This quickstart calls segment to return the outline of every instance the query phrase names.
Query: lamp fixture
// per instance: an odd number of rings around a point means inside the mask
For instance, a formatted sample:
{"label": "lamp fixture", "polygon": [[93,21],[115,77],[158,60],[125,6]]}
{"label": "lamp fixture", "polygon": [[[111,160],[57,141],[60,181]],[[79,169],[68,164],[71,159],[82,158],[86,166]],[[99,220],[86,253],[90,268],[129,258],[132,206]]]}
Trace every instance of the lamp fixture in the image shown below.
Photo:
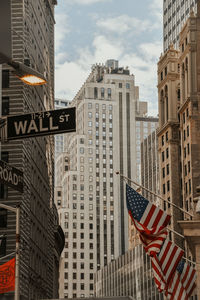
{"label": "lamp fixture", "polygon": [[13,74],[19,78],[20,80],[29,85],[35,86],[36,85],[41,85],[46,84],[46,80],[42,74],[23,64],[15,61],[1,53],[0,54],[0,63],[5,63],[9,65],[13,68]]}

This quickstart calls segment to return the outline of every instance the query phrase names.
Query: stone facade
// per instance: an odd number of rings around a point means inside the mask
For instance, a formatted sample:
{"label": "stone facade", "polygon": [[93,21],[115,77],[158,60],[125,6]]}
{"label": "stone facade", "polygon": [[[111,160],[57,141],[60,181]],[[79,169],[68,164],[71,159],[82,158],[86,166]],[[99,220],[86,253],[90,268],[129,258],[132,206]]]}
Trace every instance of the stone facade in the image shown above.
{"label": "stone facade", "polygon": [[[54,203],[54,196],[53,192],[54,184],[54,137],[39,137],[37,138],[30,138],[22,140],[10,141],[1,145],[1,158],[7,161],[11,165],[23,171],[24,175],[24,191],[22,194],[1,184],[0,193],[0,199],[1,203],[12,206],[20,205],[21,209],[20,224],[20,299],[36,299],[58,297],[58,279],[54,278],[58,271],[59,257],[63,246],[61,241],[63,237],[58,225],[58,217]],[[13,60],[28,64],[34,69],[45,75],[47,81],[47,85],[34,87],[25,85],[11,73],[9,66],[3,65],[2,78],[2,115],[13,115],[46,110],[54,109],[54,10],[55,0],[11,0],[12,48],[12,56]],[[6,233],[7,237],[6,250],[5,254],[9,254],[15,250],[15,218],[14,214],[1,209],[0,212],[5,221],[0,228],[0,234]],[[13,299],[13,292],[8,295],[1,295],[0,299]]]}
{"label": "stone facade", "polygon": [[[191,13],[189,18],[180,33],[180,42],[179,51],[171,47],[160,59],[158,66],[158,82],[159,104],[159,123],[158,138],[160,162],[160,183],[161,193],[164,198],[172,202],[193,215],[193,201],[196,196],[196,188],[199,184],[200,172],[200,136],[199,132],[200,120],[200,100],[199,96],[200,88],[199,74],[200,62],[200,18]],[[176,231],[180,231],[180,228],[176,220],[187,219],[191,219],[190,215],[185,213],[182,215],[179,210],[167,204],[166,210],[172,215],[172,220],[171,225]],[[172,233],[172,237],[181,245],[183,241]]]}

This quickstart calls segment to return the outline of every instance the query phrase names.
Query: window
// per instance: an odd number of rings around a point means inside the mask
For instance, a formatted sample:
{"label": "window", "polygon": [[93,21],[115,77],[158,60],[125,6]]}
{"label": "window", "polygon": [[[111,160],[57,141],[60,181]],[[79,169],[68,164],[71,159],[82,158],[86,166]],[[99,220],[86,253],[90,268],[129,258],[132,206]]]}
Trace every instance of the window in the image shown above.
{"label": "window", "polygon": [[164,144],[164,134],[162,137],[162,147]]}
{"label": "window", "polygon": [[77,277],[77,273],[73,273],[73,279],[76,279]]}
{"label": "window", "polygon": [[2,97],[2,114],[3,116],[8,115],[9,115],[9,97]]}
{"label": "window", "polygon": [[84,154],[84,148],[82,146],[80,149],[80,153],[83,154]]}
{"label": "window", "polygon": [[88,127],[92,127],[92,121],[89,121],[88,123]]}
{"label": "window", "polygon": [[164,150],[162,153],[162,162],[164,162]]}
{"label": "window", "polygon": [[167,181],[167,191],[170,191],[170,181]]}
{"label": "window", "polygon": [[163,194],[165,194],[165,184],[163,184]]}
{"label": "window", "polygon": [[68,273],[65,272],[64,276],[66,280],[67,278],[68,280]]}
{"label": "window", "polygon": [[73,283],[73,290],[76,290],[76,285],[77,287],[76,283]]}
{"label": "window", "polygon": [[122,88],[122,83],[119,83],[119,88]]}
{"label": "window", "polygon": [[169,149],[167,147],[166,152],[166,159],[170,158],[169,157]]}
{"label": "window", "polygon": [[84,244],[85,243],[81,242],[80,247],[82,249],[84,249]]}
{"label": "window", "polygon": [[84,263],[82,261],[80,264],[80,268],[83,269],[84,269]]}
{"label": "window", "polygon": [[75,252],[73,252],[73,259],[76,259],[77,257],[77,253]]}
{"label": "window", "polygon": [[96,99],[98,96],[98,88],[96,87],[94,87],[94,98]]}
{"label": "window", "polygon": [[80,258],[83,259],[84,259],[84,253],[82,251],[80,254]]}
{"label": "window", "polygon": [[90,269],[93,269],[93,263],[90,263]]}
{"label": "window", "polygon": [[92,107],[92,103],[88,103],[88,108],[91,109]]}
{"label": "window", "polygon": [[77,267],[77,263],[75,261],[73,264],[73,269],[76,269]]}
{"label": "window", "polygon": [[93,276],[94,277],[92,272],[91,274],[90,272],[90,280],[93,280]]}
{"label": "window", "polygon": [[162,170],[162,177],[165,178],[165,166]]}
{"label": "window", "polygon": [[168,140],[168,130],[166,133],[166,143]]}
{"label": "window", "polygon": [[9,88],[9,70],[2,70],[2,88]]}
{"label": "window", "polygon": [[101,98],[104,98],[104,88],[101,88]]}
{"label": "window", "polygon": [[77,247],[77,243],[75,242],[73,242],[73,249],[76,249]]}
{"label": "window", "polygon": [[111,97],[111,88],[108,88],[107,93],[108,91],[108,99],[112,98]]}
{"label": "window", "polygon": [[80,284],[81,290],[84,290],[84,283],[82,283]]}
{"label": "window", "polygon": [[6,236],[4,236],[0,238],[1,243],[0,252],[0,257],[2,257],[6,255]]}
{"label": "window", "polygon": [[80,275],[80,279],[84,279],[84,273],[81,273]]}
{"label": "window", "polygon": [[88,118],[92,118],[92,112],[88,112]]}
{"label": "window", "polygon": [[130,83],[126,83],[126,89],[130,89]]}
{"label": "window", "polygon": [[168,163],[166,167],[167,169],[167,175],[169,175],[169,165]]}
{"label": "window", "polygon": [[189,126],[187,126],[187,137],[189,137]]}

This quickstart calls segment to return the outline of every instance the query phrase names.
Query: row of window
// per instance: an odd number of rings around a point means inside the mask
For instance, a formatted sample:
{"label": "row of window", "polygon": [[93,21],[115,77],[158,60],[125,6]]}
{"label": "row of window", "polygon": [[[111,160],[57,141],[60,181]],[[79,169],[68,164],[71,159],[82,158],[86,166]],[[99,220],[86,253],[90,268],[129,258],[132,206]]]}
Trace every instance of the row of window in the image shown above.
{"label": "row of window", "polygon": [[[92,103],[88,103],[88,109],[92,109],[93,105]],[[97,103],[96,102],[95,107],[98,111],[100,105]],[[105,110],[106,110],[106,104],[102,104],[102,109]],[[113,107],[112,105],[109,105],[109,111],[112,111]]]}
{"label": "row of window", "polygon": [[167,190],[168,193],[170,190],[170,181],[166,181],[168,182],[165,184],[163,184],[163,194],[165,195]]}
{"label": "row of window", "polygon": [[168,130],[165,134],[165,137],[163,134],[161,138],[162,142],[162,146],[164,146],[166,140],[167,143],[168,141]]}
{"label": "row of window", "polygon": [[[69,298],[68,293],[64,293],[64,297],[65,299]],[[73,293],[72,296],[72,298],[77,298],[77,294],[75,293]],[[80,297],[81,298],[85,298],[85,294],[81,294]],[[93,297],[94,295],[95,294],[90,294],[90,297]]]}
{"label": "row of window", "polygon": [[169,148],[166,148],[166,153],[164,150],[161,155],[162,155],[162,162],[166,161],[165,160],[165,156],[166,154],[166,159],[170,158],[169,157]]}
{"label": "row of window", "polygon": [[[80,203],[80,209],[83,210],[84,208],[84,203]],[[77,209],[77,203],[73,203],[73,209]],[[93,210],[93,204],[89,204],[89,210]]]}
{"label": "row of window", "polygon": [[[67,229],[69,228],[69,223],[68,222],[64,222],[64,226],[66,230]],[[75,222],[73,222],[73,229],[77,229],[77,223]],[[93,214],[89,214],[89,220],[93,220]],[[84,223],[80,223],[80,229],[84,229]]]}
{"label": "row of window", "polygon": [[[80,255],[80,259],[84,259],[85,257],[85,253],[83,252],[79,253],[78,254]],[[77,252],[73,252],[72,255],[73,259],[77,259],[78,256],[77,256]],[[89,259],[93,259],[94,258],[94,254],[93,253],[89,253]],[[69,263],[67,262],[65,262],[65,267],[64,265],[65,269],[68,269],[69,265]],[[66,248],[68,248],[67,246]]]}
{"label": "row of window", "polygon": [[[72,283],[72,289],[75,290],[77,289],[77,283]],[[80,283],[80,289],[83,290],[85,289],[84,283]],[[94,287],[93,284],[89,284],[89,289],[92,290],[93,290]],[[68,289],[68,285],[65,285],[65,289]],[[66,277],[65,275],[65,279],[68,279]],[[69,273],[64,273],[67,274]],[[77,273],[72,273],[75,274]],[[75,279],[76,279],[76,278],[72,278]],[[72,297],[75,298],[77,297]],[[82,272],[81,274],[83,274]],[[73,276],[75,277],[75,275]]]}
{"label": "row of window", "polygon": [[[85,273],[80,273],[80,279],[85,279]],[[90,280],[93,280],[94,279],[94,275],[95,274],[91,273],[89,275]],[[77,277],[77,273],[73,273],[73,277],[73,279],[77,279]],[[64,286],[65,289],[68,289],[68,283],[65,283]],[[65,262],[65,265],[69,263]],[[75,274],[76,274],[75,276],[74,274]]]}

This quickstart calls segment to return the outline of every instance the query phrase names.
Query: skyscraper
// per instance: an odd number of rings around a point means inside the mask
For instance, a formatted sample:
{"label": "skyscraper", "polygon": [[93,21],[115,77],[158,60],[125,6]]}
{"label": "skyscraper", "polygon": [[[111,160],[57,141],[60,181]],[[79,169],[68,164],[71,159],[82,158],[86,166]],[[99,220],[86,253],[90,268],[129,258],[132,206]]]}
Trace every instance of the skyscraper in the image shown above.
{"label": "skyscraper", "polygon": [[[59,174],[63,174],[58,192],[60,196],[58,200],[60,206],[59,213],[66,238],[60,282],[64,286],[59,297],[81,297],[94,294],[94,273],[102,267],[123,253],[128,249],[128,216],[125,201],[124,180],[114,173],[118,171],[130,178],[136,180],[136,159],[135,124],[136,109],[143,111],[146,106],[139,102],[138,88],[135,84],[135,79],[128,69],[119,67],[116,61],[111,60],[104,65],[94,65],[90,75],[70,105],[77,107],[77,132],[66,136],[64,154],[57,157],[61,170],[57,169]],[[66,169],[62,167],[64,160]]]}
{"label": "skyscraper", "polygon": [[193,10],[196,14],[197,10],[197,0],[189,0],[185,1],[179,0],[163,0],[163,48],[165,53],[169,47],[172,43],[177,50],[179,46],[179,35],[182,28],[190,14],[190,11]]}
{"label": "skyscraper", "polygon": [[[64,151],[64,134],[57,134],[59,135],[55,135],[55,159],[56,159],[58,155]],[[69,106],[70,102],[69,100],[60,99],[56,98],[55,101],[55,109],[59,109],[66,108]]]}
{"label": "skyscraper", "polygon": [[[58,282],[56,276],[58,272],[59,257],[62,246],[59,242],[62,241],[62,231],[58,226],[58,217],[53,199],[54,177],[54,137],[39,137],[20,140],[10,141],[1,145],[1,159],[6,161],[11,165],[23,171],[24,189],[23,193],[18,192],[1,184],[0,191],[0,199],[1,203],[12,206],[20,205],[21,211],[20,220],[20,299],[33,299],[52,298],[58,296]],[[14,77],[9,67],[4,64],[2,74],[2,115],[13,115],[54,109],[54,6],[57,0],[32,0],[26,1],[10,0],[11,12],[12,58],[16,61],[28,64],[34,69],[45,75],[48,83],[44,86],[32,87],[26,85]],[[0,234],[5,233],[7,238],[5,252],[6,256],[15,250],[15,216],[10,212],[0,208],[1,220],[5,220],[0,225]],[[13,298],[13,295],[9,294],[6,299]],[[0,299],[5,296],[1,295]]]}

